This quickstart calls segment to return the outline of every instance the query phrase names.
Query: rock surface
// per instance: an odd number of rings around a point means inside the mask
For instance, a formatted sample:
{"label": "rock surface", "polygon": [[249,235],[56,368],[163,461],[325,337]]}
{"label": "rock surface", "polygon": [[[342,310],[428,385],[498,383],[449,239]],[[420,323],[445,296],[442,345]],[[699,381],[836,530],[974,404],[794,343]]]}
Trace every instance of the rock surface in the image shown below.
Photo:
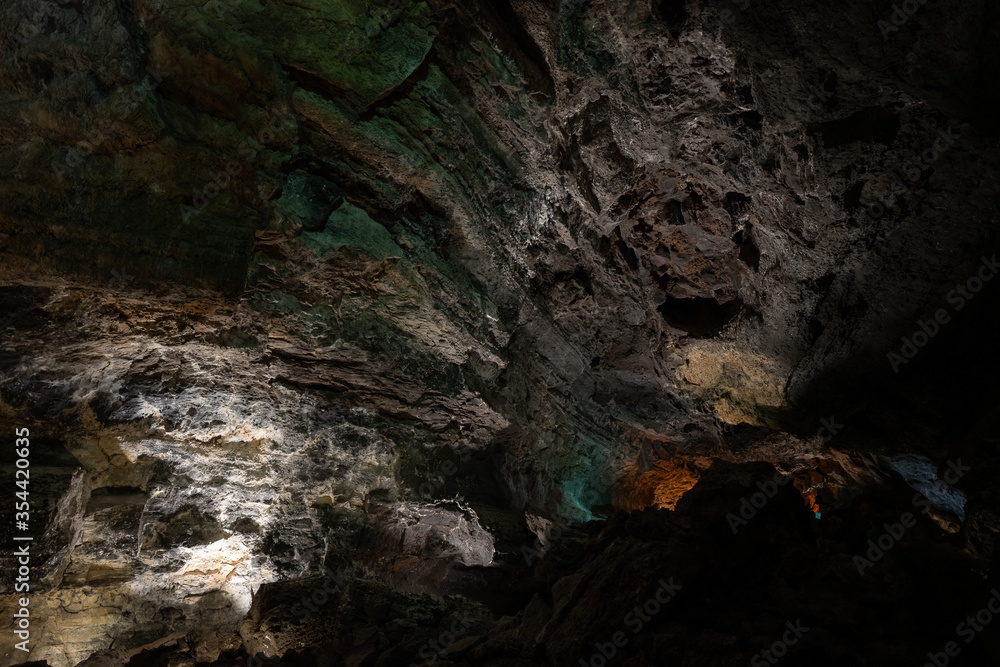
{"label": "rock surface", "polygon": [[[945,644],[960,611],[989,598],[1000,518],[996,433],[998,293],[992,279],[1000,180],[997,126],[1000,13],[991,3],[925,4],[897,27],[891,9],[856,0],[816,7],[785,0],[540,1],[97,0],[89,3],[7,0],[0,13],[0,423],[31,430],[34,639],[30,657],[0,635],[4,664],[228,664],[260,654],[301,664],[387,665],[439,659],[462,664],[577,664],[577,647],[605,641],[633,600],[645,601],[662,564],[686,586],[627,652],[634,664],[744,664],[795,616],[817,627],[787,661],[901,664]],[[911,542],[860,580],[850,564],[871,529],[913,507],[912,492],[886,461],[919,454],[943,477],[951,461],[966,460],[964,518],[942,506],[920,514]],[[746,534],[728,534],[726,510],[773,472],[790,481]],[[287,629],[284,605],[331,572],[343,578],[337,605]],[[12,606],[14,561],[0,548],[0,605]],[[996,644],[987,631],[962,659],[996,661]],[[4,446],[0,464],[13,480],[14,459]],[[449,629],[470,608],[476,622]]]}

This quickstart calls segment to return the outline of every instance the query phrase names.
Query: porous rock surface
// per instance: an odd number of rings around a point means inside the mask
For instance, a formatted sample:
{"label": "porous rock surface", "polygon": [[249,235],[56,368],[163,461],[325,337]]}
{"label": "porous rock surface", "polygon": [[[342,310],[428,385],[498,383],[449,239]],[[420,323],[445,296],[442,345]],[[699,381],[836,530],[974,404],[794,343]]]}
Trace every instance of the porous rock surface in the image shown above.
{"label": "porous rock surface", "polygon": [[[792,614],[833,622],[804,652],[884,664],[912,657],[902,624],[865,635],[860,628],[890,614],[884,593],[849,572],[871,496],[905,510],[910,492],[873,453],[918,452],[939,465],[960,456],[977,462],[961,484],[969,495],[965,522],[943,510],[924,513],[913,559],[886,564],[911,600],[921,568],[947,559],[955,610],[974,597],[969,580],[990,574],[1000,515],[995,486],[996,383],[980,389],[997,365],[995,290],[953,299],[996,249],[998,10],[987,2],[927,3],[894,31],[881,25],[892,9],[856,0],[831,5],[713,0],[614,1],[100,0],[86,3],[8,0],[0,12],[0,421],[32,432],[34,648],[29,658],[0,636],[0,661],[45,660],[50,665],[233,663],[253,655],[338,664],[407,664],[437,656],[461,664],[569,664],[650,581],[643,563],[660,560],[691,582],[653,631],[628,649],[636,664],[746,662]],[[730,553],[723,510],[760,482],[762,460],[793,478],[768,518]],[[897,375],[886,355],[942,308],[955,318]],[[334,577],[339,605],[300,621],[274,606]],[[849,523],[836,547],[818,547],[809,510],[821,506]],[[770,606],[751,629],[717,628],[709,609],[735,587],[726,622],[752,621],[758,593]],[[784,581],[766,590],[718,576],[750,577],[756,565]],[[924,620],[918,624],[927,650],[943,644],[952,628]],[[4,550],[0,570],[4,610],[13,603],[12,560]],[[462,639],[438,641],[463,613]],[[752,466],[722,485],[724,465]]]}

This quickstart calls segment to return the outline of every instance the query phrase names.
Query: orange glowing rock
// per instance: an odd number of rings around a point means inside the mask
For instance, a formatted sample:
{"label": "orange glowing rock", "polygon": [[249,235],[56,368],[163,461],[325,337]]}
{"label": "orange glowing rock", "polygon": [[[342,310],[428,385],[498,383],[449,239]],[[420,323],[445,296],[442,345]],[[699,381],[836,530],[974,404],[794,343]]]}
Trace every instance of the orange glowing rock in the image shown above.
{"label": "orange glowing rock", "polygon": [[668,460],[655,461],[652,468],[640,473],[638,465],[634,463],[630,464],[623,470],[620,482],[613,496],[614,508],[626,511],[640,510],[649,507],[673,509],[682,495],[697,484],[698,480],[697,470],[700,466],[695,461],[678,456]]}

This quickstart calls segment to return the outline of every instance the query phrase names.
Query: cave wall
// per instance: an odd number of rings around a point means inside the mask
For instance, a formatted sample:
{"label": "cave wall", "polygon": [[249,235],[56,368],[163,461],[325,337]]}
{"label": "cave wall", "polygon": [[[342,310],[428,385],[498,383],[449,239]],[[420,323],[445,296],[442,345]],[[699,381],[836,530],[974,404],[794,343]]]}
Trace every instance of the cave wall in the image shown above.
{"label": "cave wall", "polygon": [[[101,0],[87,4],[12,0],[1,7],[0,118],[0,296],[3,327],[0,416],[47,440],[66,480],[81,466],[75,528],[49,523],[55,556],[44,599],[50,621],[38,656],[67,666],[114,642],[129,647],[199,623],[232,623],[248,611],[252,592],[264,583],[312,573],[380,532],[398,536],[401,509],[416,505],[466,527],[442,558],[454,560],[482,548],[481,525],[496,533],[523,510],[561,522],[599,516],[652,454],[726,449],[726,433],[737,424],[815,434],[819,417],[863,413],[876,386],[894,396],[900,385],[886,356],[979,268],[996,246],[998,154],[995,124],[997,11],[987,2],[926,6],[895,32],[878,25],[890,9],[858,1],[804,8],[793,2],[450,2]],[[114,625],[68,623],[77,608],[106,610]],[[431,506],[460,493],[470,507]],[[429,573],[412,590],[434,591]]]}

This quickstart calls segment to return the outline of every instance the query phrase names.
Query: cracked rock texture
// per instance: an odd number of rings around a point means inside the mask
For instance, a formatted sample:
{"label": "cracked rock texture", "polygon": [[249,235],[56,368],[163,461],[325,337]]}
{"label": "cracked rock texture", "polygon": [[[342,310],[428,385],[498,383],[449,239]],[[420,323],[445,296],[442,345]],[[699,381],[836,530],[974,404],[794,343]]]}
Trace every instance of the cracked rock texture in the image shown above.
{"label": "cracked rock texture", "polygon": [[[5,0],[0,15],[0,420],[32,434],[33,651],[17,652],[3,612],[0,661],[76,665],[235,663],[258,653],[295,664],[391,665],[445,659],[453,664],[576,664],[575,646],[601,641],[628,600],[644,594],[660,546],[691,586],[628,653],[639,664],[744,664],[793,613],[820,625],[796,660],[896,664],[940,647],[980,585],[987,600],[1000,514],[996,464],[998,292],[987,278],[998,245],[1000,9],[988,2],[926,3],[897,30],[883,32],[892,3],[554,0],[266,0]],[[926,511],[912,545],[882,573],[912,600],[928,562],[946,568],[937,590],[952,601],[918,622],[889,621],[890,597],[850,565],[869,532],[910,506],[906,484],[887,462],[899,454],[923,455],[931,469],[963,456],[972,470],[955,485],[966,494],[965,517],[940,506]],[[724,510],[774,468],[792,479],[759,529],[727,542]],[[14,560],[0,548],[0,605],[12,606]],[[886,356],[919,330],[929,342],[895,368]],[[754,578],[756,564],[779,583],[765,591],[718,576]],[[335,580],[321,611],[292,609]],[[737,589],[721,628],[710,609]],[[976,650],[996,662],[996,644],[985,635]],[[943,309],[949,317],[931,336],[924,325]],[[4,444],[0,462],[12,480],[14,457]],[[12,525],[3,519],[0,544],[11,544]]]}

